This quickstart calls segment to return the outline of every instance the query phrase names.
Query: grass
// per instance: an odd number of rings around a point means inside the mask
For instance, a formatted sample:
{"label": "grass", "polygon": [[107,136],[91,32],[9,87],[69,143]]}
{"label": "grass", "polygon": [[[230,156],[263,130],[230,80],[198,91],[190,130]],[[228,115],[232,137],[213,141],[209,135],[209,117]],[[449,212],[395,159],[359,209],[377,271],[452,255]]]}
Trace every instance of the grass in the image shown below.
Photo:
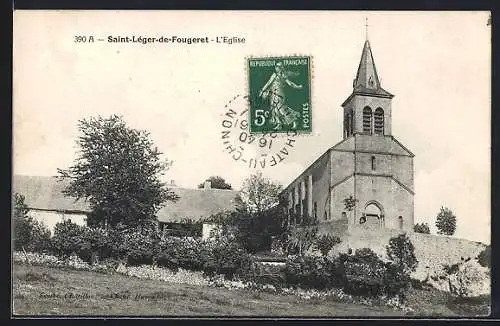
{"label": "grass", "polygon": [[[128,316],[132,315],[149,316],[298,316],[306,317],[328,316],[404,316],[404,312],[382,305],[370,306],[321,300],[305,300],[293,296],[277,295],[246,290],[230,290],[218,288],[185,285],[149,280],[143,280],[116,274],[106,274],[38,266],[31,266],[15,263],[14,268],[13,291],[13,311],[15,315],[33,315]],[[489,298],[479,298],[469,302],[458,302],[450,301],[447,295],[436,290],[427,291],[413,290],[409,293],[408,304],[418,310],[412,315],[423,316],[460,316],[488,312]]]}

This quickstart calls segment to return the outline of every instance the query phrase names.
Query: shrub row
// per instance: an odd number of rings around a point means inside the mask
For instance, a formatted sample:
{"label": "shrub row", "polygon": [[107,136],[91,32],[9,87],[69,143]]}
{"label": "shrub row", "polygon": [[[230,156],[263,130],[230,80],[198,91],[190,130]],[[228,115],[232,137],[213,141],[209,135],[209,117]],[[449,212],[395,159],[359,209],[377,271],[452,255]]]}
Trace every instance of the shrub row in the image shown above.
{"label": "shrub row", "polygon": [[[108,230],[77,225],[69,221],[65,221],[56,225],[50,244],[42,249],[63,259],[75,255],[87,263],[94,264],[100,260],[122,262],[130,266],[155,265],[175,271],[182,269],[194,271],[201,271],[208,276],[224,275],[227,279],[232,279],[236,276],[241,279],[251,280],[257,283],[271,284],[276,287],[284,287],[293,286],[308,289],[341,289],[346,293],[365,296],[394,295],[402,294],[410,283],[409,273],[412,268],[406,268],[407,263],[384,262],[370,249],[359,249],[353,254],[342,254],[338,257],[290,256],[287,260],[283,275],[275,275],[256,278],[252,272],[252,257],[235,238],[227,235],[217,237],[209,241],[190,238],[179,238],[160,234],[155,228],[148,228],[129,230],[117,228]],[[408,247],[403,238],[390,240],[399,247],[404,248]]]}
{"label": "shrub row", "polygon": [[251,263],[251,257],[236,240],[220,237],[210,241],[204,241],[192,238],[180,238],[161,234],[155,229],[149,228],[129,230],[118,228],[108,230],[77,225],[69,220],[56,224],[53,235],[50,239],[48,244],[41,247],[34,247],[32,251],[49,253],[61,258],[66,259],[74,254],[87,263],[94,264],[101,260],[120,262],[131,266],[148,265],[154,264],[176,271],[180,268],[195,271],[201,271],[210,276],[221,274],[230,279],[236,276],[244,277],[249,274]]}
{"label": "shrub row", "polygon": [[285,272],[286,282],[291,285],[304,288],[317,289],[325,289],[339,288],[350,294],[373,297],[383,295],[394,296],[398,295],[402,296],[410,284],[410,277],[397,265],[391,262],[383,262],[371,249],[366,248],[356,250],[354,254],[343,254],[334,258],[310,256],[302,257],[297,256],[289,257],[286,263]]}

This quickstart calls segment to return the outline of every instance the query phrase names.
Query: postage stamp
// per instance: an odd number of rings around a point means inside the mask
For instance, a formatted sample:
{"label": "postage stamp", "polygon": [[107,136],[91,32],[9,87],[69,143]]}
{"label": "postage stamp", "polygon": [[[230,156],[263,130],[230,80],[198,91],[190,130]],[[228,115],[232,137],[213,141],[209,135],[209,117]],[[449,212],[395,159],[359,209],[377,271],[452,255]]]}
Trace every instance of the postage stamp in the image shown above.
{"label": "postage stamp", "polygon": [[293,131],[307,133],[312,131],[311,106],[311,56],[284,56],[279,57],[251,58],[247,59],[248,79],[250,103],[249,108],[249,128],[251,133],[262,133],[271,132],[280,133]]}

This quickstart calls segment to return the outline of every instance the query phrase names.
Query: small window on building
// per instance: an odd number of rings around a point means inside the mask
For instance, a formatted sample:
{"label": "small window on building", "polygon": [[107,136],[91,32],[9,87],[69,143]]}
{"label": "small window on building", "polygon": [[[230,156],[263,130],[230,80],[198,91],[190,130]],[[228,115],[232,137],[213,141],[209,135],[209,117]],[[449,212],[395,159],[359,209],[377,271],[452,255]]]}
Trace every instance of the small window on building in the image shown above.
{"label": "small window on building", "polygon": [[317,202],[314,202],[313,209],[314,218],[316,221],[317,217]]}
{"label": "small window on building", "polygon": [[341,215],[342,220],[347,220],[347,216],[346,212],[342,212]]}
{"label": "small window on building", "polygon": [[372,128],[372,111],[370,107],[365,107],[363,110],[363,132],[371,134]]}
{"label": "small window on building", "polygon": [[345,121],[344,121],[346,137],[348,137],[352,135],[353,131],[353,115],[352,111],[349,111],[345,116]]}
{"label": "small window on building", "polygon": [[376,169],[375,160],[376,160],[375,156],[372,156],[371,159],[371,169],[374,170]]}
{"label": "small window on building", "polygon": [[403,218],[404,217],[400,216],[398,218],[399,225],[399,229],[403,229]]}

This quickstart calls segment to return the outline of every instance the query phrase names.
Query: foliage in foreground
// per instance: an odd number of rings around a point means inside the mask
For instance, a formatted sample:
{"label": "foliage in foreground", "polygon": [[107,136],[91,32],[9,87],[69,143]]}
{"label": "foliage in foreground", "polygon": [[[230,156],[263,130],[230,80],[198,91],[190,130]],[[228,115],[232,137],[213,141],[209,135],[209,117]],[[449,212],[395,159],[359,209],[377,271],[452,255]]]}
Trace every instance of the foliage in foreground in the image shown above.
{"label": "foliage in foreground", "polygon": [[404,291],[408,288],[410,280],[400,273],[401,271],[394,263],[382,261],[371,249],[365,248],[363,249],[357,249],[353,255],[343,254],[337,257],[295,256],[289,257],[286,264],[285,272],[287,284],[304,288],[321,289],[325,289],[340,288],[346,293],[354,295],[373,297],[384,295],[391,296],[399,296],[403,297]]}
{"label": "foliage in foreground", "polygon": [[12,206],[14,230],[14,249],[32,251],[37,250],[44,251],[48,249],[50,241],[50,231],[46,226],[29,215],[29,211],[28,207],[25,203],[25,197],[19,193],[14,193]]}
{"label": "foliage in foreground", "polygon": [[92,228],[78,225],[69,221],[56,224],[54,236],[51,240],[51,252],[62,259],[75,255],[87,263],[95,263],[99,260],[113,260],[133,266],[157,264],[175,271],[180,268],[197,271],[202,271],[208,275],[222,274],[230,279],[236,276],[244,277],[249,273],[251,260],[250,256],[235,238],[229,238],[225,236],[218,236],[209,241],[204,241],[198,238],[182,238],[161,234],[156,228],[114,229]]}

